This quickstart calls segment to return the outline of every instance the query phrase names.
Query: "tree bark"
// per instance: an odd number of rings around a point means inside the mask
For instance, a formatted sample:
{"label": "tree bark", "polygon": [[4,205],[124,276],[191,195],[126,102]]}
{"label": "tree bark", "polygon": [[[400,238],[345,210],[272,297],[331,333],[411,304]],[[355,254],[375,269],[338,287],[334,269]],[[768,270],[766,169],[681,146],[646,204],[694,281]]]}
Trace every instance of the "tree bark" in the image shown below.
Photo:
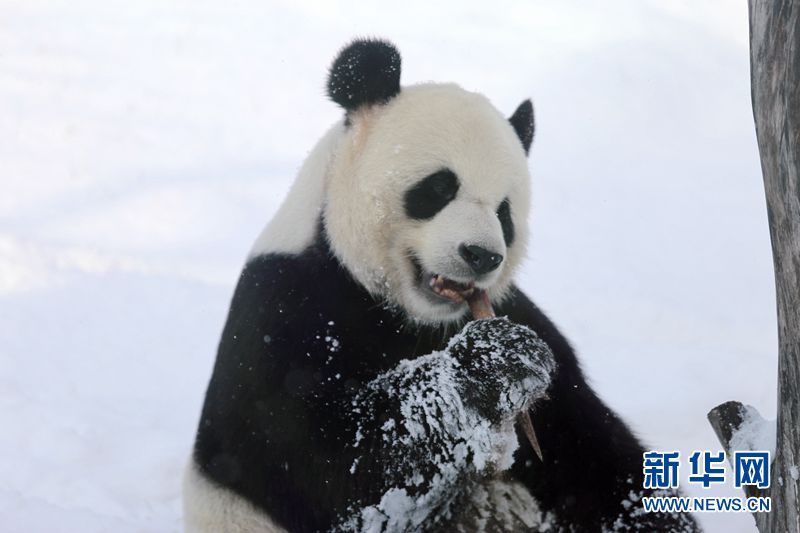
{"label": "tree bark", "polygon": [[[779,342],[777,443],[771,469],[771,487],[764,491],[748,490],[748,495],[763,495],[772,497],[772,512],[755,514],[757,528],[762,532],[800,532],[800,482],[797,469],[800,465],[800,0],[749,0],[751,83],[752,102],[766,196],[775,272]],[[723,445],[728,450],[732,432],[740,427],[744,410],[751,409],[734,402],[727,402],[709,412],[709,419]]]}

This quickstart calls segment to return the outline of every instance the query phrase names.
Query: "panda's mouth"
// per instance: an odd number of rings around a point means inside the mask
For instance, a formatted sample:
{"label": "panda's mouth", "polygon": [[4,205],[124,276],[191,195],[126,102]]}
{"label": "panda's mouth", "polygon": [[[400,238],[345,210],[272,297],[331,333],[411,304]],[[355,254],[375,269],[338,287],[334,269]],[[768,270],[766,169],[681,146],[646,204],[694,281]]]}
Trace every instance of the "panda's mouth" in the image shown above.
{"label": "panda's mouth", "polygon": [[466,302],[476,289],[474,281],[460,282],[446,277],[440,274],[425,271],[417,258],[412,255],[411,261],[416,277],[419,288],[428,298],[440,304],[458,305]]}
{"label": "panda's mouth", "polygon": [[475,291],[475,285],[473,281],[465,283],[455,281],[438,274],[432,274],[428,282],[429,289],[436,295],[456,303],[466,302]]}

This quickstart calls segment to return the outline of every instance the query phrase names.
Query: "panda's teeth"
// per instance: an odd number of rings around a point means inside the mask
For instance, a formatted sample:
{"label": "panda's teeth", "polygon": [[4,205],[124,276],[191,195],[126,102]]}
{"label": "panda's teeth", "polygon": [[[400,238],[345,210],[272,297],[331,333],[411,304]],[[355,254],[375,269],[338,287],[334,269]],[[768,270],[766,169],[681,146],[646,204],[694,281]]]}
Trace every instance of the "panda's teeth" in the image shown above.
{"label": "panda's teeth", "polygon": [[438,293],[454,302],[461,302],[465,300],[462,294],[452,289],[446,288],[439,291]]}
{"label": "panda's teeth", "polygon": [[450,279],[438,274],[432,274],[429,283],[431,290],[438,295],[457,303],[462,302],[471,297],[475,290],[475,285],[474,281],[464,282],[458,282]]}

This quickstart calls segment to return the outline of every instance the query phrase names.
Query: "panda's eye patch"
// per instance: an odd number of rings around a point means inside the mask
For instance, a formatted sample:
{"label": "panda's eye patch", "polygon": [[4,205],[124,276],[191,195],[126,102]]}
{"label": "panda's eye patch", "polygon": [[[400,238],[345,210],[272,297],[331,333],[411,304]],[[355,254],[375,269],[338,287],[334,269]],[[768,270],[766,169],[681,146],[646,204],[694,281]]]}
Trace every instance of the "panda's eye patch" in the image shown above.
{"label": "panda's eye patch", "polygon": [[451,170],[445,169],[428,176],[419,182],[405,193],[405,210],[407,215],[414,219],[422,220],[432,218],[451,201],[455,198],[459,187],[458,178]]}
{"label": "panda's eye patch", "polygon": [[506,246],[510,246],[514,239],[514,233],[515,231],[513,222],[511,217],[510,204],[508,198],[505,198],[498,208],[497,215],[500,222]]}

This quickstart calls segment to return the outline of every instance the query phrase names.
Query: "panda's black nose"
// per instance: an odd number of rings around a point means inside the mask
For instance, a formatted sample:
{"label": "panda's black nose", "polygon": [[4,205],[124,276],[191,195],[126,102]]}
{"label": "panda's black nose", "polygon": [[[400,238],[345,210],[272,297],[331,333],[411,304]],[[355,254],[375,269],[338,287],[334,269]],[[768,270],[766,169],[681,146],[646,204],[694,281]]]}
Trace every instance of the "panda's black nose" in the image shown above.
{"label": "panda's black nose", "polygon": [[480,275],[485,274],[494,270],[500,265],[503,260],[503,256],[476,245],[468,245],[462,244],[459,248],[459,254],[476,274]]}

